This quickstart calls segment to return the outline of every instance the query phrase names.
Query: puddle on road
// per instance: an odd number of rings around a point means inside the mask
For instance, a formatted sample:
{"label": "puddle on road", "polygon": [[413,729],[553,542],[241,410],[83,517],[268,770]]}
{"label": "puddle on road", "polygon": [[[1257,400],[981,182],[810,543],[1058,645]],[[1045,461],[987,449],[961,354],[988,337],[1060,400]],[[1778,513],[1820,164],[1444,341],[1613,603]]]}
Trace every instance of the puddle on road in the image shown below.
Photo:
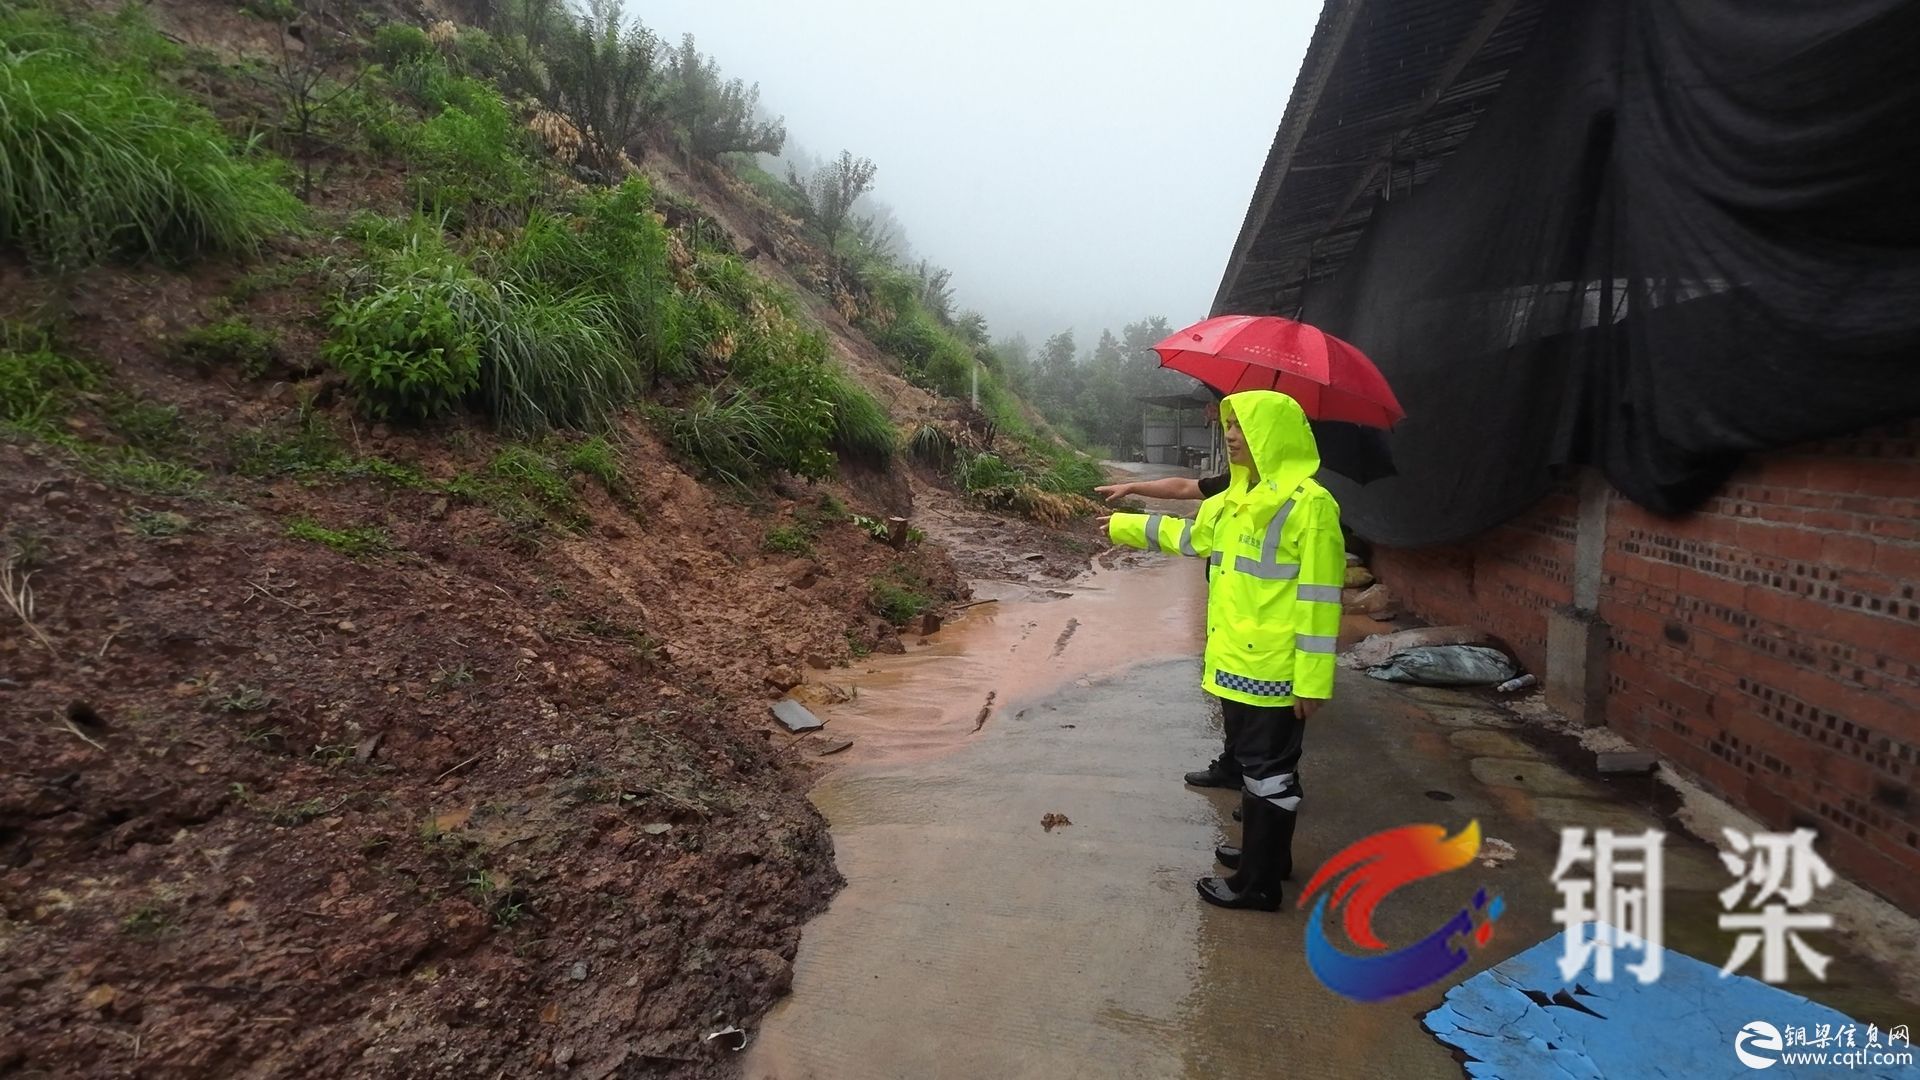
{"label": "puddle on road", "polygon": [[999,582],[976,582],[976,597],[995,601],[975,604],[923,644],[912,644],[904,656],[871,657],[856,664],[851,675],[837,673],[825,679],[855,692],[854,700],[813,709],[828,724],[821,736],[853,739],[854,747],[832,759],[836,764],[868,764],[912,759],[954,749],[1040,696],[1073,683],[1085,685],[1142,662],[1198,655],[1202,648],[1204,590],[1193,587],[1205,572],[1197,562],[1123,555],[1114,568],[1099,567],[1069,585],[1044,592]]}

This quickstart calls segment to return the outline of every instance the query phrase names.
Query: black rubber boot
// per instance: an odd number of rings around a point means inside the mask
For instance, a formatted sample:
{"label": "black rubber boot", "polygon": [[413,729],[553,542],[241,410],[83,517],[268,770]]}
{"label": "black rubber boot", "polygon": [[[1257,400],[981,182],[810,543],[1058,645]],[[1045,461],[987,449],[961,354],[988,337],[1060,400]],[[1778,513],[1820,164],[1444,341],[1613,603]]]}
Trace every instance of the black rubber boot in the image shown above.
{"label": "black rubber boot", "polygon": [[[1242,856],[1242,848],[1224,844],[1217,847],[1215,853],[1217,862],[1228,869],[1233,870],[1239,867]],[[1286,873],[1281,875],[1281,881],[1290,881],[1294,880],[1290,870]]]}
{"label": "black rubber boot", "polygon": [[1235,763],[1230,759],[1223,757],[1214,760],[1203,770],[1189,772],[1184,775],[1185,784],[1196,787],[1239,788],[1243,784]]}
{"label": "black rubber boot", "polygon": [[1230,877],[1203,877],[1195,884],[1203,901],[1225,908],[1267,911],[1278,911],[1283,901],[1281,886],[1282,873],[1290,873],[1291,822],[1282,822],[1281,817],[1293,817],[1264,800],[1243,792],[1242,798],[1244,851],[1237,871]]}
{"label": "black rubber boot", "polygon": [[1273,880],[1292,882],[1294,869],[1292,848],[1298,815],[1297,811],[1289,811],[1273,806],[1274,817],[1272,842],[1274,849]]}

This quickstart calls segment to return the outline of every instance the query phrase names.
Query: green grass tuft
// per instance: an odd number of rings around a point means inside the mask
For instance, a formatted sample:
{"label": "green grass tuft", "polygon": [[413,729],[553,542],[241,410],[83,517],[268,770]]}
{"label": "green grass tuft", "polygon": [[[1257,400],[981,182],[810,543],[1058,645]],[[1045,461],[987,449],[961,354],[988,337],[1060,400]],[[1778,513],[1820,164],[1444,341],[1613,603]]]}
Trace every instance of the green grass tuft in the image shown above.
{"label": "green grass tuft", "polygon": [[560,465],[531,446],[515,445],[501,449],[482,472],[460,476],[445,486],[446,492],[488,507],[516,528],[532,534],[556,521],[568,528],[578,527],[582,522],[574,494]]}
{"label": "green grass tuft", "polygon": [[172,343],[169,352],[173,358],[203,370],[231,367],[238,368],[244,378],[259,378],[269,370],[279,354],[273,334],[253,328],[240,318],[230,319],[196,328],[182,335]]}
{"label": "green grass tuft", "polygon": [[155,511],[137,506],[129,512],[129,522],[137,536],[152,539],[167,538],[184,534],[193,528],[192,521],[183,515],[168,511]]}
{"label": "green grass tuft", "polygon": [[[152,74],[157,38],[124,17],[100,39],[84,36],[72,21],[38,8],[22,6],[0,16],[0,247],[21,248],[32,262],[60,271],[75,271],[111,258],[189,258],[210,252],[255,250],[265,238],[293,229],[302,218],[300,203],[280,184],[277,165],[251,152],[236,152],[210,114],[165,92]],[[131,55],[112,55],[110,45]]]}
{"label": "green grass tuft", "polygon": [[828,368],[823,377],[823,391],[833,411],[833,446],[844,456],[883,467],[891,462],[897,447],[897,433],[890,418],[876,398],[842,372]]}
{"label": "green grass tuft", "polygon": [[178,407],[160,405],[120,393],[109,398],[105,411],[105,419],[109,428],[134,448],[152,454],[168,454],[189,448],[194,444],[194,435],[184,424]]}
{"label": "green grass tuft", "polygon": [[933,599],[913,586],[894,581],[881,579],[872,583],[870,594],[870,603],[873,610],[896,625],[904,625],[933,606]]}
{"label": "green grass tuft", "polygon": [[798,556],[811,554],[813,547],[813,535],[806,527],[798,525],[778,525],[768,529],[763,539],[763,549],[768,552]]}
{"label": "green grass tuft", "polygon": [[233,470],[247,477],[262,479],[289,476],[310,484],[326,481],[343,482],[359,479],[374,479],[404,487],[422,488],[427,484],[417,468],[376,457],[354,455],[327,424],[322,414],[303,402],[290,416],[263,428],[236,433],[228,446]]}
{"label": "green grass tuft", "polygon": [[986,491],[1017,487],[1027,482],[1027,477],[1023,473],[1009,465],[998,455],[991,453],[983,453],[961,459],[956,478],[962,490],[969,494],[976,494]]}
{"label": "green grass tuft", "polygon": [[935,469],[944,471],[952,468],[955,462],[958,448],[953,438],[945,430],[930,424],[923,424],[915,430],[908,443],[908,455],[916,462]]}
{"label": "green grass tuft", "polygon": [[597,478],[610,494],[619,491],[622,483],[617,453],[604,437],[594,436],[569,448],[565,461],[568,469]]}
{"label": "green grass tuft", "polygon": [[374,36],[373,51],[381,62],[390,66],[424,60],[435,55],[435,47],[425,31],[416,26],[403,23],[388,23],[377,30]]}
{"label": "green grass tuft", "polygon": [[399,224],[371,218],[357,225],[369,244],[381,249],[372,274],[377,283],[339,300],[324,353],[348,378],[367,411],[377,416],[424,419],[449,413],[463,401],[473,401],[500,429],[529,436],[555,428],[599,428],[635,396],[639,364],[614,301],[588,287],[556,287],[537,273],[517,268],[512,255],[488,269],[505,274],[490,279],[448,246],[430,218]]}
{"label": "green grass tuft", "polygon": [[321,544],[348,556],[356,557],[379,554],[392,550],[393,545],[385,530],[370,526],[357,526],[340,530],[330,529],[306,519],[298,519],[287,525],[286,534],[291,537]]}
{"label": "green grass tuft", "polygon": [[119,454],[103,454],[82,459],[83,467],[107,482],[138,493],[177,496],[202,494],[205,477],[200,471],[181,463],[159,459],[130,448],[123,448]]}
{"label": "green grass tuft", "polygon": [[97,379],[87,366],[57,353],[44,338],[17,342],[18,348],[0,340],[0,424],[45,434],[69,411],[73,395],[93,388]]}
{"label": "green grass tuft", "polygon": [[574,502],[573,493],[565,478],[549,459],[532,449],[521,446],[510,446],[499,452],[487,468],[490,476],[516,489],[551,510],[570,510]]}

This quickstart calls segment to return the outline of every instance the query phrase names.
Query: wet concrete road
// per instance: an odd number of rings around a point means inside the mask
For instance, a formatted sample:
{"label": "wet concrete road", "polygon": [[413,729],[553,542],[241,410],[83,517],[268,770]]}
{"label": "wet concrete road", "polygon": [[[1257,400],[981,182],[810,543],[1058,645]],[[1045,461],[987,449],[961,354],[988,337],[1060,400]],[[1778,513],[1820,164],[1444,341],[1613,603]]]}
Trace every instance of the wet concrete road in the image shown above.
{"label": "wet concrete road", "polygon": [[[838,860],[849,886],[803,935],[793,996],[773,1011],[747,1057],[747,1076],[793,1078],[1045,1076],[1459,1076],[1450,1054],[1419,1029],[1415,1016],[1438,1001],[1440,990],[1381,1006],[1356,1006],[1321,988],[1303,963],[1303,913],[1222,912],[1199,903],[1192,881],[1213,871],[1211,849],[1230,830],[1231,795],[1184,788],[1179,775],[1218,752],[1218,730],[1199,690],[1196,660],[1158,660],[1005,702],[959,750],[858,764],[824,780],[813,796],[833,826]],[[1414,714],[1401,697],[1359,679],[1313,723],[1303,770],[1307,795],[1296,852],[1304,870],[1363,834],[1419,820],[1459,826],[1475,816],[1497,838],[1502,811],[1446,742],[1447,726]],[[1376,924],[1389,939],[1412,940],[1454,913],[1475,885],[1463,873],[1394,895]],[[1122,590],[1200,592],[1192,566],[1173,564],[1105,580],[1107,611],[1089,604],[1019,605],[1012,618],[1123,618]],[[1545,935],[1545,879],[1510,901],[1493,960]],[[1061,650],[1062,677],[1115,658],[1092,631],[1086,656]],[[1171,633],[1175,652],[1198,646],[1176,618],[1135,620],[1134,631]],[[1064,814],[1073,824],[1044,831],[1046,814]],[[857,715],[834,723],[860,740]],[[948,685],[963,717],[974,701]],[[1497,870],[1473,873],[1510,890]]]}
{"label": "wet concrete road", "polygon": [[[1453,1055],[1421,1029],[1417,1018],[1440,1002],[1445,984],[1377,1005],[1356,1005],[1322,988],[1304,963],[1304,912],[1226,912],[1199,903],[1192,881],[1214,871],[1211,847],[1236,833],[1230,793],[1185,788],[1179,776],[1218,752],[1218,728],[1197,686],[1201,577],[1183,560],[1096,573],[1067,599],[983,606],[932,644],[855,676],[858,700],[824,712],[831,732],[857,741],[812,795],[830,822],[847,887],[803,934],[792,996],[772,1010],[744,1056],[745,1076],[786,1080],[928,1077],[1460,1077]],[[1377,830],[1426,821],[1457,829],[1477,819],[1487,840],[1475,866],[1397,891],[1378,910],[1374,926],[1389,943],[1409,943],[1452,916],[1481,884],[1505,897],[1507,912],[1456,982],[1557,932],[1550,876],[1561,824],[1636,830],[1659,824],[1648,780],[1602,783],[1570,773],[1523,739],[1502,709],[1469,692],[1392,687],[1343,670],[1335,701],[1314,719],[1307,735],[1295,891],[1330,854]],[[1707,847],[1673,838],[1667,854],[1669,948],[1722,958],[1730,944],[1711,927],[1723,876]],[[1909,1022],[1915,1014],[1868,965],[1829,940],[1841,976],[1825,987],[1791,987],[1866,1020]],[[1046,814],[1063,814],[1072,824],[1043,830]]]}

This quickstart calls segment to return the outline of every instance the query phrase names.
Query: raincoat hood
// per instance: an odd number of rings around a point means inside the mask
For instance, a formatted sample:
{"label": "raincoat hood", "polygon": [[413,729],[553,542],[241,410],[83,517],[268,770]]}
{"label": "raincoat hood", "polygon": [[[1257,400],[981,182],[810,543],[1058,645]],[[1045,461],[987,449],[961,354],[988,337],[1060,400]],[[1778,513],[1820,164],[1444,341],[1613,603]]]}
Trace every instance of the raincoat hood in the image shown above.
{"label": "raincoat hood", "polygon": [[[1315,437],[1302,407],[1290,396],[1270,390],[1253,390],[1228,395],[1220,404],[1222,423],[1237,419],[1262,481],[1271,483],[1282,498],[1286,498],[1320,469],[1320,458]],[[1249,470],[1237,463],[1231,465],[1232,491],[1246,491]]]}

